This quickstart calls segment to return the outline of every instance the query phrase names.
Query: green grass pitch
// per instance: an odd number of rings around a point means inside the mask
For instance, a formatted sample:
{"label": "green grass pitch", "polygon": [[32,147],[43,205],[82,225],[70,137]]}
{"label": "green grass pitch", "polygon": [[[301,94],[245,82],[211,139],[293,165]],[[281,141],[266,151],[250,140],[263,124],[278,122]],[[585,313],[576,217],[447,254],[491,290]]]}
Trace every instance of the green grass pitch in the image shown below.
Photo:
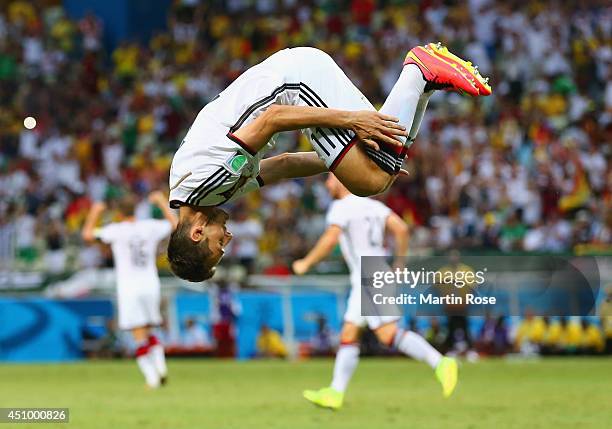
{"label": "green grass pitch", "polygon": [[422,364],[398,358],[390,359],[362,359],[345,400],[345,407],[338,413],[316,408],[301,398],[303,388],[319,388],[329,383],[333,363],[331,359],[302,362],[260,361],[170,360],[170,385],[157,391],[146,391],[135,363],[128,361],[93,362],[57,365],[0,365],[0,407],[70,407],[69,424],[38,424],[0,425],[19,429],[49,427],[80,429],[130,429],[135,428],[202,429],[339,428],[467,428],[471,429],[540,428],[612,428],[612,358],[563,359],[528,361],[491,360],[462,365],[459,384],[454,396],[447,400],[442,399],[440,389],[430,369]]}

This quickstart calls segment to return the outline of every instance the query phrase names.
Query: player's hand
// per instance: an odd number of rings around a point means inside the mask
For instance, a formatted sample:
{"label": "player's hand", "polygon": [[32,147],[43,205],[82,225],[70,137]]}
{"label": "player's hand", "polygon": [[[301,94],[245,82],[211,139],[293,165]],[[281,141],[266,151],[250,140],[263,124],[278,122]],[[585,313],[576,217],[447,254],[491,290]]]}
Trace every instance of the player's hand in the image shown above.
{"label": "player's hand", "polygon": [[166,197],[163,192],[159,191],[154,191],[149,194],[148,199],[150,203],[160,206],[163,206],[166,202],[167,201]]}
{"label": "player's hand", "polygon": [[350,118],[351,129],[356,133],[357,137],[367,145],[378,151],[379,147],[377,141],[392,145],[403,146],[403,142],[394,136],[402,136],[407,137],[408,133],[404,127],[398,123],[400,119],[375,111],[371,111],[366,110],[362,111],[351,112],[351,120]]}
{"label": "player's hand", "polygon": [[310,268],[307,263],[304,259],[300,259],[293,262],[292,267],[293,270],[296,275],[302,275],[306,273],[309,269]]}

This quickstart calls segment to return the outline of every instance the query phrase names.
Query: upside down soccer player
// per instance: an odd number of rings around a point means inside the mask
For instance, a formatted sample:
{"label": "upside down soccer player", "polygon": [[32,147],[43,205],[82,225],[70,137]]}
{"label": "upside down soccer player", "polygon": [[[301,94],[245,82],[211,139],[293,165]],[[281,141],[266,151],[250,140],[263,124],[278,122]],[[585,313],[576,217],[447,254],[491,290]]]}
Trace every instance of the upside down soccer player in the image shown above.
{"label": "upside down soccer player", "polygon": [[[408,148],[416,136],[429,99],[434,90],[450,90],[475,96],[491,94],[491,89],[475,67],[451,53],[443,46],[431,43],[413,48],[407,55],[400,75],[381,109],[377,111],[362,93],[357,89],[331,57],[318,49],[303,47],[282,50],[246,71],[200,111],[173,159],[170,175],[170,206],[179,209],[179,223],[169,242],[168,259],[175,274],[184,279],[197,282],[210,278],[223,255],[225,246],[233,237],[224,225],[229,215],[218,207],[266,184],[272,184],[288,178],[307,177],[330,170],[350,192],[359,196],[368,196],[384,192],[402,171],[401,167]],[[287,153],[265,159],[264,155],[274,144],[273,136],[278,132],[303,129],[315,152]]]}

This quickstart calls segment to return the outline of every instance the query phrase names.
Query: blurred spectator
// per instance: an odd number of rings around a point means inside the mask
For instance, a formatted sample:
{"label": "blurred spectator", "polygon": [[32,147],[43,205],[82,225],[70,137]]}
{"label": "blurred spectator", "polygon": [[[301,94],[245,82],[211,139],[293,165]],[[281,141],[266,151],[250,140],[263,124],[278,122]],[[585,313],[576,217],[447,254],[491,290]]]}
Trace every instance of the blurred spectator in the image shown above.
{"label": "blurred spectator", "polygon": [[66,255],[64,247],[64,230],[63,232],[64,225],[57,219],[53,219],[48,225],[48,227],[45,231],[45,238],[47,250],[45,257],[45,265],[47,270],[51,273],[63,273],[66,265]]}
{"label": "blurred spectator", "polygon": [[527,356],[540,353],[547,330],[546,320],[541,317],[534,316],[532,311],[527,310],[526,315],[520,322],[516,330],[514,342],[514,347],[517,352]]}
{"label": "blurred spectator", "polygon": [[433,346],[440,352],[444,352],[445,341],[447,334],[443,328],[440,323],[440,319],[436,317],[431,317],[428,329],[425,332],[424,338]]}
{"label": "blurred spectator", "polygon": [[542,343],[541,352],[544,355],[549,355],[559,353],[561,349],[561,345],[563,332],[563,327],[560,322],[561,321],[555,319],[553,320],[545,316],[544,321],[546,328],[543,339]]}
{"label": "blurred spectator", "polygon": [[249,213],[246,207],[234,207],[234,219],[227,223],[228,228],[236,238],[230,242],[228,250],[226,249],[227,257],[234,259],[249,272],[253,270],[255,260],[258,254],[258,240],[261,236],[263,232],[261,223],[253,217],[249,217]]}
{"label": "blurred spectator", "polygon": [[599,327],[594,323],[589,323],[586,319],[582,319],[582,330],[583,336],[581,339],[580,347],[581,353],[586,354],[596,354],[601,353],[605,351],[605,342],[604,338],[603,333]]}
{"label": "blurred spectator", "polygon": [[211,318],[213,330],[213,334],[217,347],[217,357],[234,357],[236,354],[235,323],[241,312],[241,307],[240,303],[236,297],[236,293],[240,290],[240,284],[245,281],[246,271],[243,267],[238,266],[233,268],[228,272],[222,269],[218,269],[213,279],[214,283],[210,290],[211,302]]}
{"label": "blurred spectator", "polygon": [[185,330],[182,343],[185,348],[211,348],[211,341],[209,336],[205,329],[203,329],[197,321],[193,318],[188,318],[185,322]]}
{"label": "blurred spectator", "polygon": [[280,334],[276,331],[264,324],[261,326],[257,341],[257,351],[258,357],[262,357],[285,358],[287,355],[287,349]]}
{"label": "blurred spectator", "polygon": [[582,345],[583,335],[582,325],[580,319],[576,317],[571,317],[570,319],[562,318],[562,325],[564,328],[563,338],[560,347],[563,354],[577,354],[580,350]]}
{"label": "blurred spectator", "polygon": [[281,255],[275,254],[272,258],[272,263],[267,266],[263,271],[263,274],[267,275],[284,276],[291,275],[292,273],[291,268],[290,270],[289,265],[286,261]]}
{"label": "blurred spectator", "polygon": [[311,350],[313,355],[324,356],[332,356],[334,353],[332,341],[332,334],[331,330],[328,325],[327,320],[324,315],[318,315],[316,320],[317,324],[317,331],[311,340]]}
{"label": "blurred spectator", "polygon": [[604,295],[602,301],[599,306],[598,311],[600,318],[601,324],[603,328],[604,337],[605,341],[605,350],[607,354],[612,354],[612,286],[608,286],[604,292]]}
{"label": "blurred spectator", "polygon": [[[442,297],[461,296],[460,304],[450,303],[444,305],[444,310],[447,316],[447,336],[445,342],[446,350],[454,354],[472,354],[472,341],[468,325],[468,304],[466,304],[466,295],[469,293],[475,293],[474,289],[474,282],[466,283],[462,287],[458,287],[453,284],[444,283],[436,285],[437,294]],[[455,250],[450,253],[449,260],[449,264],[440,268],[439,271],[443,279],[449,276],[455,279],[456,273],[462,273],[463,278],[467,278],[465,273],[474,273],[472,267],[462,263],[460,257],[460,253]]]}

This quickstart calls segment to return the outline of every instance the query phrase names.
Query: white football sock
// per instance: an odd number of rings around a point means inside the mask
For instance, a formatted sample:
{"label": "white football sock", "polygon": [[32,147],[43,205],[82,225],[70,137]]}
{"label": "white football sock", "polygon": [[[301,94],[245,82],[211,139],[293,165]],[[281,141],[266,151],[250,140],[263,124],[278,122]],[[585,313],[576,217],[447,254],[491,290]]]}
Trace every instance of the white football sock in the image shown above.
{"label": "white football sock", "polygon": [[396,334],[394,341],[394,346],[400,351],[416,360],[425,362],[434,369],[436,368],[442,357],[440,353],[426,341],[423,337],[416,333],[411,331],[405,331],[400,329]]}
{"label": "white football sock", "polygon": [[160,344],[155,345],[150,347],[149,354],[160,377],[167,377],[167,367],[165,357],[164,347]]}
{"label": "white football sock", "polygon": [[331,387],[337,391],[344,392],[356,368],[359,361],[359,357],[360,349],[358,344],[346,344],[340,346],[336,355],[332,382]]}
{"label": "white football sock", "polygon": [[410,141],[409,146],[413,141],[415,139],[420,127],[426,109],[430,98],[434,91],[432,90],[423,93],[420,97],[417,106],[411,128],[410,128],[408,137]]}
{"label": "white football sock", "polygon": [[[399,118],[399,123],[404,126],[409,130],[412,130],[415,117],[421,97],[424,93],[426,83],[420,70],[417,65],[411,64],[404,66],[398,79],[380,110],[381,113],[387,114]],[[419,122],[416,128],[415,135],[423,115],[424,110],[427,105],[426,101],[421,107],[422,111],[420,114]],[[400,137],[401,140],[405,142],[405,137]]]}
{"label": "white football sock", "polygon": [[136,351],[136,360],[140,370],[144,376],[146,382],[149,387],[154,388],[159,387],[160,383],[160,377],[158,373],[152,358],[150,355],[150,348],[145,344],[138,347]]}

